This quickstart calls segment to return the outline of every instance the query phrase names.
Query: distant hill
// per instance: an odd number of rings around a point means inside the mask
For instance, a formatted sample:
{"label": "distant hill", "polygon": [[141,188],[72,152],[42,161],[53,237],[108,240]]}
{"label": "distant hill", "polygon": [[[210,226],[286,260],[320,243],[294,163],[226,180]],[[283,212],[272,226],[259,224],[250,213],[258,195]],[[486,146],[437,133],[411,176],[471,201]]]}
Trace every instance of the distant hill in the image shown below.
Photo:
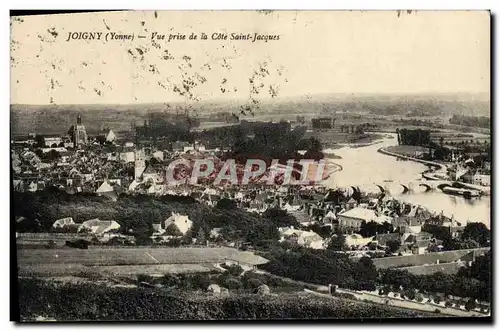
{"label": "distant hill", "polygon": [[[478,96],[465,94],[457,95],[441,95],[437,96],[425,95],[371,95],[367,94],[350,96],[342,95],[319,95],[308,98],[292,99],[283,99],[278,102],[272,101],[263,101],[254,115],[262,115],[281,114],[284,118],[295,119],[296,115],[330,113],[338,111],[347,112],[361,112],[382,115],[404,115],[409,117],[438,116],[450,117],[454,115],[465,116],[481,116],[490,117],[490,102],[486,95]],[[164,112],[170,114],[183,113],[183,104],[149,103],[151,104],[83,105],[23,105],[19,104],[11,105],[11,128],[13,134],[25,134],[31,132],[50,134],[64,134],[75,121],[78,113],[82,115],[83,122],[90,133],[99,131],[103,126],[116,130],[130,129],[132,121],[139,125],[148,118],[148,114],[152,112]],[[192,105],[193,115],[198,117],[202,120],[210,120],[208,115],[220,112],[234,113],[240,115],[238,102],[230,103],[226,101],[214,101]],[[251,114],[243,114],[242,118],[251,117]]]}

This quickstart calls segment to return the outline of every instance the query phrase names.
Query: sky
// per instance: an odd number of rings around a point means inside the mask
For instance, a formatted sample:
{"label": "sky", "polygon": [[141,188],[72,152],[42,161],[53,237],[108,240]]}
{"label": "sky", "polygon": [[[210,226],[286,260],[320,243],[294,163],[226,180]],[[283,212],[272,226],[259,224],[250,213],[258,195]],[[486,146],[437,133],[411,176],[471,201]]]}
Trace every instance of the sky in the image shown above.
{"label": "sky", "polygon": [[[398,15],[396,11],[278,11],[271,12],[232,11],[136,11],[35,16],[11,18],[11,104],[105,104],[195,102],[226,100],[230,102],[312,97],[321,94],[373,94],[490,93],[490,19],[488,11],[420,11]],[[72,32],[97,32],[135,35],[133,40],[66,40]],[[276,39],[267,41],[229,40],[231,33],[271,35]],[[185,34],[187,41],[150,40],[154,31],[160,35]],[[181,95],[183,79],[196,83],[190,89],[193,96]],[[214,33],[228,34],[228,40],[211,40]],[[200,41],[200,33],[205,33],[209,39]],[[191,33],[198,36],[198,40],[188,40]]]}

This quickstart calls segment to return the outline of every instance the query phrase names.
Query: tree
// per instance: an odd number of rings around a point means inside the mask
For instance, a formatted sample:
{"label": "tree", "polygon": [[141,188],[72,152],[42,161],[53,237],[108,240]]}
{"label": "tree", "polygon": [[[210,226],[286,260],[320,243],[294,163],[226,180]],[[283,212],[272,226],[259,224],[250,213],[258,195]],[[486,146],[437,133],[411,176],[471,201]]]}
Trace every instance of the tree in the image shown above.
{"label": "tree", "polygon": [[263,281],[257,278],[251,278],[247,280],[246,281],[246,288],[253,289],[257,289],[260,285],[264,284]]}
{"label": "tree", "polygon": [[470,298],[465,305],[465,309],[469,311],[470,311],[476,308],[476,303],[474,299],[472,298]]}
{"label": "tree", "polygon": [[197,237],[196,239],[196,243],[200,245],[204,245],[206,244],[205,233],[203,229],[203,228],[200,227],[198,231]]}
{"label": "tree", "polygon": [[387,247],[388,253],[394,253],[400,248],[401,244],[401,242],[397,240],[389,240],[387,243]]}
{"label": "tree", "polygon": [[485,224],[477,222],[468,223],[464,229],[461,238],[464,239],[468,239],[476,241],[482,247],[488,246],[490,239],[490,231]]}
{"label": "tree", "polygon": [[327,249],[336,251],[340,251],[347,250],[348,248],[346,244],[346,240],[345,235],[341,233],[338,233],[333,236],[332,237],[328,245]]}
{"label": "tree", "polygon": [[224,198],[222,199],[220,199],[217,203],[216,208],[221,209],[232,210],[237,208],[237,206],[236,202],[230,199]]}
{"label": "tree", "polygon": [[413,300],[416,298],[416,293],[415,289],[411,288],[410,288],[408,289],[407,289],[405,294],[408,299]]}
{"label": "tree", "polygon": [[291,226],[298,227],[301,225],[300,224],[293,215],[290,214],[286,211],[279,208],[269,208],[262,214],[262,218],[270,220],[276,227],[282,227]]}
{"label": "tree", "polygon": [[236,264],[233,264],[225,267],[227,271],[230,275],[235,276],[237,277],[241,275],[244,270],[243,269],[240,265]]}
{"label": "tree", "polygon": [[234,277],[228,277],[223,280],[222,285],[228,289],[239,289],[243,287],[242,283],[238,278]]}
{"label": "tree", "polygon": [[176,223],[170,223],[172,224],[168,225],[165,231],[165,234],[171,236],[179,237],[183,235],[181,231],[179,229],[175,224]]}

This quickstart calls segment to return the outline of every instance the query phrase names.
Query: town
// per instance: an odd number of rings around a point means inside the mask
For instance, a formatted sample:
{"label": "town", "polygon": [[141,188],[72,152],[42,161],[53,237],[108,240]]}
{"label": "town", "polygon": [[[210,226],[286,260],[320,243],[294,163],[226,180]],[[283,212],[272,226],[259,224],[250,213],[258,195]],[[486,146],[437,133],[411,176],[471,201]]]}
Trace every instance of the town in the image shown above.
{"label": "town", "polygon": [[[121,257],[137,270],[134,275],[143,278],[149,264],[162,265],[169,262],[142,248],[197,249],[195,258],[181,258],[183,264],[192,266],[214,262],[220,269],[221,263],[270,273],[278,277],[290,277],[298,281],[327,284],[314,277],[289,274],[276,265],[288,252],[270,258],[283,248],[309,252],[334,252],[354,261],[369,259],[373,268],[382,274],[369,280],[356,280],[351,284],[335,277],[336,293],[366,298],[376,302],[383,293],[404,296],[408,289],[399,290],[392,279],[387,283],[379,277],[392,278],[386,272],[407,273],[413,277],[429,277],[436,274],[452,277],[470,267],[490,249],[490,231],[481,223],[458,221],[441,213],[431,212],[422,206],[398,200],[387,191],[366,193],[357,186],[331,189],[323,185],[265,185],[258,181],[243,185],[214,185],[210,183],[171,185],[166,181],[166,170],[171,162],[182,158],[191,162],[201,159],[221,160],[232,153],[230,128],[245,128],[245,139],[259,145],[259,137],[272,145],[273,135],[265,132],[278,132],[281,138],[297,134],[304,122],[254,122],[232,123],[230,127],[224,127],[224,135],[212,133],[222,129],[190,130],[175,135],[186,136],[187,140],[169,140],[173,122],[163,121],[155,114],[155,120],[125,132],[115,132],[109,129],[94,135],[88,134],[80,114],[65,135],[32,135],[12,139],[13,186],[15,193],[16,238],[20,254],[20,272],[24,274],[33,272],[31,265],[43,258],[43,269],[52,270],[50,251],[58,251],[57,256],[67,255],[63,262],[79,263],[79,259],[61,248],[67,247],[96,250],[100,247],[139,248],[138,254],[152,256],[138,262],[125,256]],[[447,309],[456,301],[457,309],[450,314],[460,315],[472,311],[489,311],[484,282],[467,291],[469,299],[460,297],[463,289],[462,278],[456,278],[454,288],[435,289],[429,300],[432,310]],[[334,118],[320,118],[311,120],[310,130],[321,135],[333,133],[364,136],[364,125],[335,125]],[[467,159],[468,154],[458,152],[448,157],[449,170],[440,179],[459,179],[470,169],[479,172],[475,164],[485,161]],[[301,156],[322,158],[318,141],[311,137],[299,140],[294,148],[307,148]],[[418,143],[394,145],[401,158],[412,157],[418,160],[435,159],[439,145],[429,153],[402,153],[401,148],[419,148]],[[233,250],[212,258],[207,251],[225,248]],[[244,286],[231,284],[226,280],[210,285],[222,288]],[[23,254],[28,249],[40,250],[32,257]],[[453,294],[450,298],[434,299],[432,295]],[[259,146],[263,158],[277,155],[266,154],[264,146]],[[130,276],[127,270],[115,270],[114,274]],[[425,171],[423,175],[438,176],[438,171]],[[413,289],[409,301],[417,301],[417,294]],[[462,170],[459,175],[453,173],[454,166]],[[485,183],[472,180],[471,184],[481,186]],[[237,252],[253,252],[248,257]],[[399,132],[398,141],[407,138]],[[111,268],[116,262],[110,261],[107,268]]]}

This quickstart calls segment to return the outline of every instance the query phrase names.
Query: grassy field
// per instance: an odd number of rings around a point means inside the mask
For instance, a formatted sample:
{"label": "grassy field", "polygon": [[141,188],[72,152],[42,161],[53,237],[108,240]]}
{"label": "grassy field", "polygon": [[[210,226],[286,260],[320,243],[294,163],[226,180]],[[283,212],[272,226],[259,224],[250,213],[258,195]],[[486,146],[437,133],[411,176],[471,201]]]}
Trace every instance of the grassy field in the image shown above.
{"label": "grassy field", "polygon": [[31,276],[45,277],[68,276],[80,276],[90,274],[96,274],[110,276],[136,276],[140,274],[145,274],[155,276],[160,276],[168,273],[173,274],[189,273],[208,272],[214,269],[213,265],[209,264],[166,264],[144,265],[134,265],[90,266],[86,266],[82,264],[41,264],[37,265],[25,265],[19,266],[18,274],[20,277]]}
{"label": "grassy field", "polygon": [[430,149],[420,146],[401,145],[397,145],[395,146],[390,146],[385,148],[386,150],[390,152],[404,155],[414,157],[416,152],[421,153],[428,153]]}
{"label": "grassy field", "polygon": [[88,249],[73,249],[69,248],[61,249],[18,249],[17,253],[18,265],[23,266],[29,265],[40,266],[58,264],[62,264],[66,265],[77,264],[88,266],[138,265],[169,264],[189,264],[212,263],[221,263],[228,259],[236,260],[243,263],[258,264],[268,261],[249,252],[242,252],[233,248],[225,247],[215,248],[205,247],[201,248],[195,247],[163,248],[138,247],[124,248],[110,248],[92,247]]}

